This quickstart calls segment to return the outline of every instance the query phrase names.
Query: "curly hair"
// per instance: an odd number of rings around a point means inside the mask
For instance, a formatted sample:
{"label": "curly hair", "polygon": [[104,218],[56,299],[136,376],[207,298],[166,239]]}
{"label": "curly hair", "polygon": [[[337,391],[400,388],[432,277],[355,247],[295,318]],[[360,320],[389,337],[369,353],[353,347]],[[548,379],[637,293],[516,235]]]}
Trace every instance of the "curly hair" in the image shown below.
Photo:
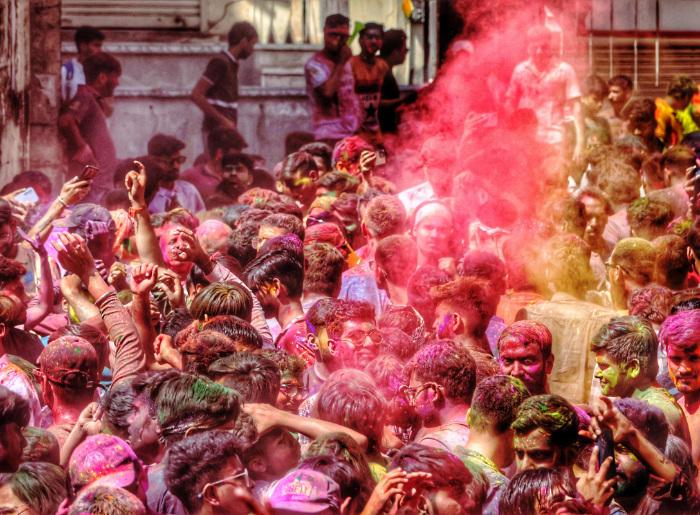
{"label": "curly hair", "polygon": [[550,437],[552,444],[563,450],[568,449],[577,442],[579,426],[579,417],[574,407],[562,397],[557,395],[546,394],[531,397],[523,402],[516,413],[516,417],[511,426],[517,436],[524,436],[538,428],[544,430]]}
{"label": "curly hair", "polygon": [[590,350],[594,352],[605,350],[616,364],[629,364],[633,360],[638,360],[641,374],[653,380],[658,372],[657,352],[659,343],[653,327],[649,321],[636,316],[614,317],[607,323],[603,325],[599,331],[593,338],[590,345]]}
{"label": "curly hair", "polygon": [[373,305],[367,302],[361,301],[344,301],[336,304],[330,313],[326,315],[325,322],[326,330],[330,338],[338,338],[342,335],[344,323],[350,320],[370,321],[375,322],[375,309]]}
{"label": "curly hair", "polygon": [[3,256],[0,256],[0,288],[6,287],[9,283],[22,278],[26,273],[26,268],[21,263]]}
{"label": "curly hair", "polygon": [[628,299],[628,307],[630,315],[643,318],[655,324],[662,324],[670,314],[673,300],[673,292],[667,288],[656,284],[652,284],[642,288],[632,291]]}

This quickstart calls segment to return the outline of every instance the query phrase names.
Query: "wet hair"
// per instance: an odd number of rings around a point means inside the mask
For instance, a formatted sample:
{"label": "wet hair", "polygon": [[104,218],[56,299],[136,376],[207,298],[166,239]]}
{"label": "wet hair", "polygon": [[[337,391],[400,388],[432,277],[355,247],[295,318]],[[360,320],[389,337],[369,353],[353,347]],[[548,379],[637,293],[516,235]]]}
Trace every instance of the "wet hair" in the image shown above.
{"label": "wet hair", "polygon": [[661,325],[658,337],[661,344],[667,349],[669,344],[672,344],[683,349],[691,350],[700,345],[700,332],[698,329],[700,326],[700,309],[694,309],[679,312],[668,317]]}
{"label": "wet hair", "polygon": [[228,431],[208,431],[187,437],[169,450],[164,473],[165,482],[169,491],[178,499],[189,514],[197,513],[201,509],[203,501],[199,495],[207,484],[216,481],[224,468],[228,465],[233,458],[242,454],[244,443],[240,438]]}
{"label": "wet hair", "polygon": [[325,28],[335,28],[344,25],[349,25],[350,21],[349,18],[339,13],[333,14],[326,17],[325,22]]}
{"label": "wet hair", "polygon": [[275,251],[259,256],[245,267],[243,273],[247,283],[253,292],[268,283],[272,283],[273,279],[278,279],[282,285],[286,287],[288,296],[292,298],[298,298],[302,296],[304,273],[303,266],[293,254],[286,250],[275,250]]}
{"label": "wet hair", "polygon": [[78,52],[81,44],[89,44],[94,41],[105,41],[105,35],[99,30],[93,27],[89,26],[81,26],[75,31],[74,36],[74,41],[76,45]]}
{"label": "wet hair", "polygon": [[182,308],[175,308],[165,317],[161,332],[162,334],[170,335],[173,340],[178,333],[189,326],[195,321],[189,310]]}
{"label": "wet hair", "polygon": [[391,327],[389,327],[382,330],[384,337],[380,347],[380,353],[382,354],[394,356],[403,362],[411,359],[417,350],[414,341],[405,333],[399,329]]}
{"label": "wet hair", "polygon": [[55,465],[60,465],[60,449],[58,440],[51,432],[44,428],[30,426],[23,429],[22,432],[27,442],[27,446],[22,450],[22,462],[43,462]]}
{"label": "wet hair", "polygon": [[540,515],[542,508],[551,508],[555,497],[561,493],[570,497],[576,497],[577,493],[573,487],[575,480],[570,477],[566,469],[562,468],[542,468],[531,470],[527,470],[516,475],[505,488],[499,501],[498,510],[499,515]]}
{"label": "wet hair", "polygon": [[344,302],[342,300],[331,298],[321,299],[312,306],[307,313],[306,318],[307,333],[317,334],[320,329],[325,327],[326,323],[326,318],[335,308],[337,304]]}
{"label": "wet hair", "polygon": [[283,214],[272,214],[262,220],[260,225],[284,229],[288,233],[295,234],[303,243],[305,230],[302,221],[297,217],[293,215]]}
{"label": "wet hair", "polygon": [[110,353],[109,339],[98,329],[90,324],[71,324],[61,327],[55,331],[49,336],[48,341],[50,343],[60,338],[67,336],[76,336],[88,342],[94,349],[98,358],[98,362],[100,366],[108,366],[108,361]]}
{"label": "wet hair", "polygon": [[233,282],[218,282],[206,287],[195,296],[190,306],[190,311],[195,320],[204,321],[205,315],[212,317],[219,315],[231,315],[236,316],[248,322],[252,320],[252,313],[253,301],[251,292],[240,284]]}
{"label": "wet hair", "polygon": [[204,330],[204,331],[194,334],[184,346],[179,349],[182,356],[182,371],[188,373],[198,375],[208,375],[209,366],[216,361],[233,354],[238,350],[233,340],[220,333],[211,331]]}
{"label": "wet hair", "polygon": [[398,451],[393,457],[389,470],[400,468],[407,473],[421,472],[433,474],[430,480],[434,487],[427,487],[434,491],[451,489],[464,491],[473,480],[473,476],[461,460],[453,454],[416,443],[411,443]]}
{"label": "wet hair", "polygon": [[629,364],[633,360],[638,360],[641,374],[653,380],[658,372],[657,351],[659,342],[650,322],[637,316],[614,317],[608,323],[604,324],[591,341],[590,350],[594,352],[605,350],[615,364]]}
{"label": "wet hair", "polygon": [[353,379],[333,380],[329,379],[324,384],[319,392],[313,408],[313,417],[347,427],[367,437],[369,441],[369,449],[378,448],[381,442],[384,416],[387,406],[387,402],[377,388],[369,383]]}
{"label": "wet hair", "polygon": [[450,340],[442,339],[426,345],[415,354],[404,370],[404,377],[408,383],[413,375],[422,383],[433,382],[443,387],[445,391],[445,396],[454,402],[470,405],[476,384],[476,363],[469,351],[465,348],[458,346]]}
{"label": "wet hair", "polygon": [[407,288],[408,300],[408,305],[416,309],[424,320],[427,327],[431,327],[435,318],[435,311],[438,301],[430,293],[432,287],[446,284],[450,282],[450,278],[448,274],[439,268],[432,266],[426,265],[417,269],[409,279]]}
{"label": "wet hair", "polygon": [[217,154],[217,150],[222,150],[224,155],[228,154],[231,150],[242,151],[247,145],[240,134],[236,131],[228,128],[220,127],[210,132],[207,138],[207,149],[210,156],[214,156]]}
{"label": "wet hair", "polygon": [[696,94],[698,93],[698,86],[696,82],[687,75],[677,75],[672,79],[667,88],[667,94],[678,100],[690,99]]}
{"label": "wet hair", "polygon": [[418,259],[418,253],[416,245],[413,238],[403,235],[393,235],[383,238],[377,245],[375,255],[375,260],[376,266],[382,269],[386,275],[389,281],[401,287],[407,287],[411,274],[416,270]]}
{"label": "wet hair", "polygon": [[590,75],[585,78],[583,83],[582,92],[583,95],[587,95],[592,94],[600,98],[604,98],[608,96],[609,92],[608,84],[606,83],[604,79],[597,75]]}
{"label": "wet hair", "polygon": [[30,420],[30,410],[28,402],[23,398],[0,384],[0,427],[14,422],[22,428],[27,427]]}
{"label": "wet hair", "polygon": [[443,285],[433,287],[430,291],[431,295],[438,299],[437,305],[445,303],[451,311],[455,311],[475,325],[474,331],[477,335],[485,331],[493,314],[493,291],[489,282],[478,277],[470,276],[466,277],[460,277],[456,280]]}
{"label": "wet hair", "polygon": [[678,291],[684,289],[687,276],[692,271],[692,267],[687,257],[687,245],[685,241],[682,237],[675,235],[666,235],[655,238],[652,243],[656,250],[656,256],[655,273],[656,281],[670,289]]}
{"label": "wet hair", "polygon": [[464,277],[477,277],[488,281],[494,295],[500,296],[506,293],[506,267],[504,262],[492,253],[480,251],[471,251],[466,254],[462,260],[462,268],[459,274]]}
{"label": "wet hair", "polygon": [[584,240],[571,234],[551,238],[547,244],[546,253],[548,257],[548,263],[551,280],[559,291],[566,291],[580,298],[585,294],[592,279],[592,271],[590,265],[591,248]]}
{"label": "wet hair", "polygon": [[375,321],[375,309],[373,305],[364,301],[345,301],[335,305],[333,310],[325,317],[325,324],[327,332],[330,338],[338,338],[342,335],[344,323],[351,320],[366,321]]}
{"label": "wet hair", "polygon": [[664,231],[673,219],[674,215],[673,209],[669,203],[650,198],[639,198],[630,204],[627,210],[627,221],[633,231],[637,234],[643,230],[654,230],[654,234]]}
{"label": "wet hair", "polygon": [[301,169],[301,176],[309,175],[313,171],[318,171],[317,165],[312,155],[306,152],[296,152],[289,155],[284,159],[281,170],[278,172],[277,179],[285,184],[288,188],[294,188],[293,179],[294,173]]}
{"label": "wet hair", "polygon": [[403,30],[395,29],[384,31],[383,41],[379,56],[384,59],[389,56],[395,51],[398,51],[402,49],[407,40],[407,35]]}
{"label": "wet hair", "polygon": [[681,178],[685,178],[687,169],[695,165],[697,156],[694,150],[685,146],[678,145],[667,150],[662,156],[659,165],[662,171],[665,169],[671,170],[673,177]]}
{"label": "wet hair", "polygon": [[533,343],[537,344],[542,355],[543,361],[548,360],[552,353],[552,335],[548,328],[539,322],[533,321],[517,321],[507,327],[500,333],[497,346],[499,350],[507,344],[512,342],[516,342],[524,346]]}
{"label": "wet hair", "polygon": [[132,386],[132,381],[130,380],[112,386],[100,399],[99,403],[104,413],[104,421],[112,434],[128,441],[129,437],[129,429],[130,425],[128,419],[133,411],[133,402],[136,396]]}
{"label": "wet hair", "polygon": [[89,56],[83,61],[83,70],[85,75],[86,85],[92,85],[97,81],[101,73],[121,75],[122,71],[120,62],[110,54],[104,52],[100,52]]}
{"label": "wet hair", "polygon": [[11,282],[21,279],[26,273],[25,267],[17,261],[1,256],[0,257],[0,288],[4,288]]}
{"label": "wet hair", "polygon": [[14,496],[38,515],[54,515],[58,510],[59,506],[67,496],[66,485],[66,476],[63,470],[57,465],[39,462],[21,463],[16,473],[0,475],[0,486],[9,486]]}
{"label": "wet hair", "polygon": [[332,170],[332,157],[333,149],[326,143],[314,141],[315,142],[308,143],[299,148],[299,151],[304,152],[316,157],[319,157],[323,160],[326,170]]}
{"label": "wet hair", "polygon": [[264,403],[274,406],[280,390],[281,373],[276,364],[270,360],[250,352],[240,352],[214,362],[209,368],[210,374],[220,377],[224,376],[222,380],[225,386],[236,390],[242,397],[244,403]]}
{"label": "wet hair", "polygon": [[348,498],[355,499],[359,497],[363,486],[362,482],[363,478],[355,469],[346,462],[331,454],[319,455],[306,458],[298,465],[297,470],[313,470],[323,474],[337,483],[340,489],[340,496],[343,500]]}
{"label": "wet hair", "polygon": [[691,480],[697,476],[697,467],[693,462],[691,449],[689,445],[679,437],[669,434],[667,439],[665,452],[664,453],[669,459],[673,463],[681,469],[681,473],[685,474]]}
{"label": "wet hair", "polygon": [[344,263],[343,255],[332,245],[325,243],[313,243],[305,247],[304,251],[306,263],[303,288],[304,293],[314,293],[323,295],[332,296],[335,292],[340,280]]}
{"label": "wet hair", "polygon": [[253,350],[262,348],[263,342],[259,332],[249,323],[233,315],[219,315],[209,318],[202,326],[202,330],[209,331],[222,334],[232,340],[236,348],[237,352],[248,350]]}
{"label": "wet hair", "polygon": [[370,200],[367,206],[364,216],[364,223],[371,236],[376,240],[380,240],[389,236],[403,233],[405,229],[406,217],[406,212],[405,208],[397,196],[389,195],[380,195]]}
{"label": "wet hair", "polygon": [[517,436],[523,436],[537,429],[541,429],[549,435],[552,444],[560,449],[565,450],[576,444],[579,430],[579,417],[574,407],[562,397],[557,395],[547,394],[529,397],[520,406],[516,414],[516,418],[511,426]]}
{"label": "wet hair", "polygon": [[242,21],[234,24],[228,34],[228,43],[230,47],[234,46],[241,42],[244,38],[250,41],[257,38],[258,34],[254,26],[248,22]]}
{"label": "wet hair", "polygon": [[669,316],[674,293],[668,288],[654,284],[649,285],[631,292],[627,303],[630,315],[643,318],[655,324],[661,324]]}
{"label": "wet hair", "polygon": [[636,398],[626,398],[615,401],[614,405],[632,424],[637,429],[641,432],[643,436],[663,452],[664,452],[669,432],[669,427],[665,415],[661,409]]}
{"label": "wet hair", "polygon": [[633,88],[633,81],[630,77],[623,75],[618,75],[613,77],[608,80],[608,86],[616,86],[620,87],[624,90],[631,91]]}
{"label": "wet hair", "polygon": [[520,405],[531,395],[521,380],[509,376],[497,375],[483,379],[476,387],[472,399],[469,415],[469,425],[472,430],[489,432],[496,435],[501,435],[510,429]]}
{"label": "wet hair", "polygon": [[282,376],[289,374],[300,378],[306,368],[306,362],[301,358],[295,354],[283,350],[271,349],[263,349],[254,352],[256,354],[272,361],[279,370]]}
{"label": "wet hair", "polygon": [[185,143],[175,137],[162,134],[157,134],[149,140],[147,147],[147,151],[150,156],[170,156],[180,151],[186,147]]}

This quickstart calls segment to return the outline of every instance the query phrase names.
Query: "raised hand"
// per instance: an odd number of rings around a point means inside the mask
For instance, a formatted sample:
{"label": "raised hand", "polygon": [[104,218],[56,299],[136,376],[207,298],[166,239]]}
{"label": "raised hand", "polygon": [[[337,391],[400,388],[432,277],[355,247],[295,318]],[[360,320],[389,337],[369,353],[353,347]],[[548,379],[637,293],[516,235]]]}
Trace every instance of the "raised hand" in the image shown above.
{"label": "raised hand", "polygon": [[134,163],[137,167],[139,171],[130,171],[125,178],[125,185],[129,192],[129,198],[132,203],[132,207],[137,208],[146,206],[145,197],[145,190],[147,179],[146,170],[144,165],[138,161],[134,161]]}
{"label": "raised hand", "polygon": [[146,296],[154,289],[158,276],[158,266],[154,264],[141,264],[132,268],[131,281],[131,290],[134,295]]}
{"label": "raised hand", "polygon": [[114,286],[117,291],[121,291],[129,289],[129,286],[127,282],[127,270],[125,264],[118,262],[112,264],[110,269],[107,281],[110,285]]}
{"label": "raised hand", "polygon": [[178,275],[169,270],[161,271],[160,281],[155,287],[165,294],[172,308],[186,308],[184,293],[182,285]]}
{"label": "raised hand", "polygon": [[181,360],[181,356],[179,352],[175,347],[171,336],[163,334],[158,334],[153,343],[155,362],[161,365],[169,364],[174,368],[180,370],[182,369]]}
{"label": "raised hand", "polygon": [[360,158],[359,167],[359,171],[364,175],[370,173],[374,167],[376,162],[376,153],[373,151],[362,151]]}
{"label": "raised hand", "polygon": [[35,252],[41,257],[47,256],[48,254],[46,249],[41,242],[39,237],[34,238],[30,238],[21,228],[17,228],[17,231],[21,238],[28,243]]}
{"label": "raised hand", "polygon": [[408,483],[407,475],[401,468],[388,471],[380,482],[376,486],[361,515],[378,515],[384,512],[387,503],[396,496],[402,496],[405,492],[402,487]]}
{"label": "raised hand", "polygon": [[80,181],[77,176],[63,184],[59,197],[66,205],[70,206],[75,204],[82,200],[87,194],[89,192],[92,181],[86,180]]}
{"label": "raised hand", "polygon": [[612,501],[612,497],[615,491],[614,487],[617,481],[617,477],[609,480],[605,479],[610,466],[612,465],[613,458],[609,457],[605,460],[598,471],[596,473],[596,468],[599,456],[599,447],[595,445],[589,461],[589,468],[586,474],[583,474],[579,479],[576,486],[578,492],[584,499],[593,503],[594,505],[602,507],[607,505]]}
{"label": "raised hand", "polygon": [[57,233],[60,243],[52,240],[51,244],[56,251],[58,260],[61,266],[66,270],[78,276],[85,284],[87,275],[88,276],[96,271],[94,259],[87,247],[84,240],[80,236],[66,232]]}
{"label": "raised hand", "polygon": [[173,236],[175,237],[179,236],[183,243],[180,247],[175,259],[182,262],[192,262],[198,265],[200,268],[210,260],[210,256],[203,249],[193,231],[184,227],[178,227],[173,230]]}
{"label": "raised hand", "polygon": [[254,421],[259,434],[261,435],[269,431],[278,425],[280,425],[281,416],[285,413],[269,404],[253,403],[243,405],[243,410],[252,417]]}
{"label": "raised hand", "polygon": [[628,438],[634,434],[635,429],[631,422],[615,407],[611,399],[607,397],[600,397],[603,405],[597,404],[592,406],[594,416],[591,418],[589,430],[594,439],[601,435],[601,427],[605,426],[613,431],[613,438],[615,443],[625,442]]}

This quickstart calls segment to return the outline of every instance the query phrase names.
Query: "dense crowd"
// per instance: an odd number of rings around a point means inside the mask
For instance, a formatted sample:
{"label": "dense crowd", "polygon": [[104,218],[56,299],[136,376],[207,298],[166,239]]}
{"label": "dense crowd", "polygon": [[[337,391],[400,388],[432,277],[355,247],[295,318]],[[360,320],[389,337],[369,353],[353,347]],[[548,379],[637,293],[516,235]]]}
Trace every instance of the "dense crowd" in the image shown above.
{"label": "dense crowd", "polygon": [[191,97],[204,113],[205,154],[183,173],[185,143],[171,135],[153,135],[145,156],[118,162],[107,124],[121,70],[118,60],[100,50],[104,35],[89,26],[76,32],[78,57],[62,68],[64,106],[58,126],[66,143],[66,181],[55,198],[47,175],[25,171],[4,187],[0,201],[0,493],[1,515],[247,515],[302,514],[343,515],[700,514],[700,288],[700,226],[696,145],[700,145],[697,83],[682,75],[670,82],[666,97],[653,100],[635,95],[630,78],[589,76],[579,84],[574,68],[553,56],[551,32],[538,26],[528,32],[528,60],[516,66],[508,86],[490,88],[491,105],[449,104],[455,81],[478,53],[470,42],[456,41],[436,81],[420,93],[402,94],[391,71],[407,57],[406,35],[369,22],[359,31],[360,55],[352,56],[348,18],[333,14],[326,20],[324,48],[305,67],[314,134],[294,133],[287,139],[286,157],[270,174],[262,157],[249,154],[237,123],[237,63],[253,54],[256,30],[245,22],[233,25],[227,50],[211,60]]}

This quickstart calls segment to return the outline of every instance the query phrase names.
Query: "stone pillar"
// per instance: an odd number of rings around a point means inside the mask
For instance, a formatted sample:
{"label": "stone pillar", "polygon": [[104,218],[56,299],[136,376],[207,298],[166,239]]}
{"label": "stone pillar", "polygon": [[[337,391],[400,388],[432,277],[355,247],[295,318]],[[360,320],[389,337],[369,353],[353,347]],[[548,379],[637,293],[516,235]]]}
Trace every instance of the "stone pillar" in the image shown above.
{"label": "stone pillar", "polygon": [[29,113],[30,135],[29,139],[30,149],[29,169],[45,172],[54,184],[54,194],[65,180],[61,172],[62,150],[58,138],[57,123],[61,101],[60,90],[61,50],[60,32],[61,24],[61,0],[30,0],[30,19],[31,49],[30,58],[31,80],[29,86]]}

